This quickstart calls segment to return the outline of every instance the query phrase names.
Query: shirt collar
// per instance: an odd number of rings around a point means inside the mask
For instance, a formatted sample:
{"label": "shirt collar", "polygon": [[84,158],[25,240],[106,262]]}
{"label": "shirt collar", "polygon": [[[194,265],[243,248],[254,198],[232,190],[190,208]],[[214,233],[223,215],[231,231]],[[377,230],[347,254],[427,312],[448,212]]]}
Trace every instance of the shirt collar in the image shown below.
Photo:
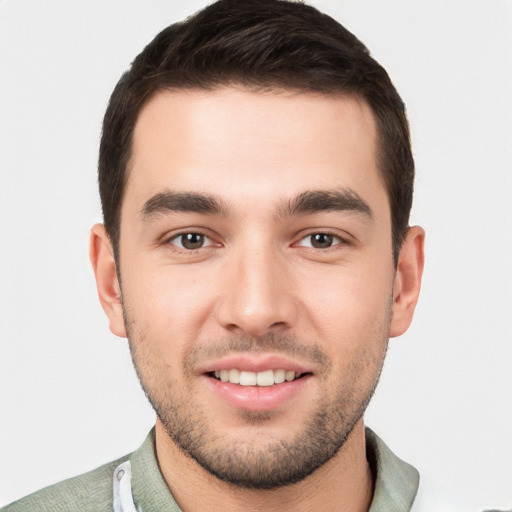
{"label": "shirt collar", "polygon": [[370,464],[374,477],[374,495],[369,512],[382,512],[386,511],[401,512],[409,512],[416,496],[419,484],[419,473],[414,467],[397,457],[371,429],[367,427],[366,432],[367,458]]}
{"label": "shirt collar", "polygon": [[[419,484],[419,473],[415,468],[397,457],[373,431],[367,427],[366,432],[367,458],[371,467],[374,478],[374,495],[369,512],[408,512],[411,508],[416,495]],[[154,429],[152,429],[141,447],[130,456],[131,468],[131,482],[133,501],[137,507],[141,507],[145,510],[166,510],[170,512],[181,512],[160,471],[155,454]]]}

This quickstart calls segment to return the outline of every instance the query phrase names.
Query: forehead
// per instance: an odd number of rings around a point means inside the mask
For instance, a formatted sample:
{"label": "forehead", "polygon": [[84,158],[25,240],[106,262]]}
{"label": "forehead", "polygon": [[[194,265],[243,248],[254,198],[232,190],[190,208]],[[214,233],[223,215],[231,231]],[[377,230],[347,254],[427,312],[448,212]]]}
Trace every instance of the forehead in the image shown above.
{"label": "forehead", "polygon": [[384,193],[376,162],[376,126],[373,114],[365,102],[354,97],[283,91],[261,93],[228,87],[212,91],[183,90],[158,92],[142,109],[134,130],[132,153],[124,202],[134,206],[141,205],[151,196],[165,189],[205,192],[242,205],[246,199],[257,197],[266,202],[278,201],[308,190],[349,188],[363,196],[375,192]]}

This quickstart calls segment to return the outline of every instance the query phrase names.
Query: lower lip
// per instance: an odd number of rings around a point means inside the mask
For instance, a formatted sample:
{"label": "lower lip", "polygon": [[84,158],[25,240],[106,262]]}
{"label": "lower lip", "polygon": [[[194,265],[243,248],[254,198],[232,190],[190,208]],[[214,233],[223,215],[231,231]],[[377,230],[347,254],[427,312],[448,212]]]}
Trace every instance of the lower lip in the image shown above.
{"label": "lower lip", "polygon": [[297,397],[311,378],[311,375],[306,375],[293,381],[269,386],[243,386],[226,382],[222,382],[212,377],[204,375],[213,390],[221,399],[233,407],[250,411],[266,411],[275,409],[283,406],[293,399]]}

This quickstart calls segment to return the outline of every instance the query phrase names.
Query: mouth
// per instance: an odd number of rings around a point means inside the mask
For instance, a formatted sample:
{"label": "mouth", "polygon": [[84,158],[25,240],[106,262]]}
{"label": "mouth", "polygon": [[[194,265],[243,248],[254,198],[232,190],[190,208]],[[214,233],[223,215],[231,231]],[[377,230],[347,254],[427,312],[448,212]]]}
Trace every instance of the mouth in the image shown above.
{"label": "mouth", "polygon": [[221,382],[233,384],[241,386],[245,386],[268,387],[294,381],[303,378],[310,374],[307,372],[302,373],[283,369],[270,369],[256,372],[254,371],[241,370],[236,368],[225,369],[208,372],[209,376]]}
{"label": "mouth", "polygon": [[290,407],[301,399],[305,398],[316,381],[315,375],[318,371],[317,367],[309,363],[304,363],[288,357],[276,354],[252,354],[236,354],[207,362],[198,369],[198,375],[202,375],[214,401],[218,400],[236,410],[257,411],[267,411]]}

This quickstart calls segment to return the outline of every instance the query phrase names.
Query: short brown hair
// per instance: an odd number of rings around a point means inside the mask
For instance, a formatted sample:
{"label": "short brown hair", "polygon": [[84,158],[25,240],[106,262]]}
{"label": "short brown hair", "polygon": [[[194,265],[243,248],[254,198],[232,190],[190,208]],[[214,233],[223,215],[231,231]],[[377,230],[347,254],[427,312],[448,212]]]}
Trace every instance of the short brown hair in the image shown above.
{"label": "short brown hair", "polygon": [[136,58],[128,71],[123,74],[112,94],[104,119],[99,158],[99,184],[105,228],[112,241],[117,258],[120,233],[120,212],[131,153],[133,132],[140,110],[156,92],[166,89],[193,89],[212,90],[217,87],[236,84],[259,90],[286,89],[327,94],[351,94],[366,101],[374,113],[378,130],[377,163],[388,193],[391,211],[393,252],[396,259],[407,230],[413,194],[414,164],[410,144],[409,129],[404,105],[384,68],[373,59],[365,46],[350,32],[332,18],[305,4],[283,0],[220,0],[181,22],[169,26],[154,38]]}

